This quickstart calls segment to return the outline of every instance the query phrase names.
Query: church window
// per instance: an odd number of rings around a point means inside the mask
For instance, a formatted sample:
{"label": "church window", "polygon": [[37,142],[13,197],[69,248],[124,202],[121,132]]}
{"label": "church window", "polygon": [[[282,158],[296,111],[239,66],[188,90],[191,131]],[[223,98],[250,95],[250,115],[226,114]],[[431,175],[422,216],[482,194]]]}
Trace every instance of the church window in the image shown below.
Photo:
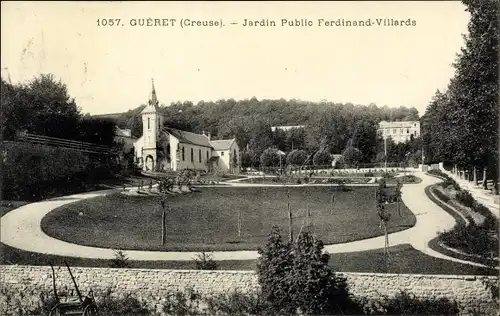
{"label": "church window", "polygon": [[208,149],[206,153],[207,160],[208,162],[209,157],[209,153]]}
{"label": "church window", "polygon": [[148,117],[147,122],[148,129],[150,129],[150,117],[149,119]]}
{"label": "church window", "polygon": [[185,149],[186,148],[182,147],[182,161],[185,161]]}
{"label": "church window", "polygon": [[194,162],[194,153],[192,152],[194,152],[192,147],[191,149],[191,162]]}

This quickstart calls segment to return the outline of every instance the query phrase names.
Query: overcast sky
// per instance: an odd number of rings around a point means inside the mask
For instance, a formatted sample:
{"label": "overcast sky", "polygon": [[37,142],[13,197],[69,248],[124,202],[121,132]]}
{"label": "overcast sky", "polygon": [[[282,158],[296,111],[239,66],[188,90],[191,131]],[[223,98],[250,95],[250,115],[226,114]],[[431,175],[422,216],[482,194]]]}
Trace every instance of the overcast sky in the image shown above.
{"label": "overcast sky", "polygon": [[[296,99],[315,101],[325,100],[345,103],[416,107],[422,115],[436,89],[444,90],[453,74],[452,64],[463,43],[462,34],[466,33],[469,15],[460,1],[398,2],[220,2],[215,3],[149,2],[59,2],[1,2],[1,56],[2,78],[9,74],[13,83],[27,80],[40,73],[52,73],[64,82],[84,113],[99,114],[126,111],[147,101],[153,76],[160,103],[189,100],[193,102],[232,98],[238,100],[252,97]],[[175,27],[130,27],[130,20],[137,18],[177,19]],[[333,20],[372,20],[372,27],[318,26],[318,19]],[[203,20],[222,20],[224,27],[179,27],[180,19]],[[377,26],[376,19],[415,20],[417,26]],[[243,27],[244,18],[251,20],[267,19],[276,21],[277,27]],[[313,27],[281,27],[281,19],[296,19],[312,20]],[[118,18],[122,27],[97,27],[96,18]]]}

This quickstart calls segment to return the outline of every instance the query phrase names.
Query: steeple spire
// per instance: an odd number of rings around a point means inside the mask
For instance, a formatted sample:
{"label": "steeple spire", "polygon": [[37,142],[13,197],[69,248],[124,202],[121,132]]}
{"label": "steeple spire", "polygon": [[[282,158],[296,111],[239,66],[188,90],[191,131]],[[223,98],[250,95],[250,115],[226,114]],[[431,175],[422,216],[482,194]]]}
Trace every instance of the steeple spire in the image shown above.
{"label": "steeple spire", "polygon": [[155,90],[154,84],[154,80],[152,77],[152,92],[150,102],[149,100],[150,105],[154,105],[152,106],[157,107],[159,102],[158,101]]}

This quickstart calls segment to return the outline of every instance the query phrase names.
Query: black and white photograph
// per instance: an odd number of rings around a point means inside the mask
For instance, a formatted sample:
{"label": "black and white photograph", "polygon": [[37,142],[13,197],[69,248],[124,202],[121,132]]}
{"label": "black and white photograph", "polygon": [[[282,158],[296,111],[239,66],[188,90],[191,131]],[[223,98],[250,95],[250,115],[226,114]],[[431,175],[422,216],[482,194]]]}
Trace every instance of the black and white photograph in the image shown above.
{"label": "black and white photograph", "polygon": [[0,315],[161,316],[425,315],[500,316],[499,281],[499,42],[500,0],[445,1],[1,1]]}

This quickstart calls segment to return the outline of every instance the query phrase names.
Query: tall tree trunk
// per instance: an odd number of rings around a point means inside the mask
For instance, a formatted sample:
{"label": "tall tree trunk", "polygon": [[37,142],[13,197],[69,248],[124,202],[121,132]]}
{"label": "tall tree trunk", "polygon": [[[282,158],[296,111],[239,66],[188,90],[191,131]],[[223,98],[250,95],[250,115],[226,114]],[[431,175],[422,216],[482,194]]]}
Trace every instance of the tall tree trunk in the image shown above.
{"label": "tall tree trunk", "polygon": [[165,245],[166,241],[166,214],[165,209],[163,209],[162,214],[162,245]]}
{"label": "tall tree trunk", "polygon": [[477,178],[477,169],[475,165],[473,168],[473,179],[474,185],[478,185]]}
{"label": "tall tree trunk", "polygon": [[389,263],[388,265],[389,257],[389,242],[387,228],[386,222],[384,221],[383,227],[384,226],[385,244],[385,258],[386,272],[389,272]]}
{"label": "tall tree trunk", "polygon": [[290,242],[293,242],[293,230],[292,225],[293,227],[293,221],[291,208],[290,201],[290,193],[288,187],[287,190],[287,205],[288,209],[289,225],[289,238]]}
{"label": "tall tree trunk", "polygon": [[331,215],[333,215],[333,211],[334,201],[335,197],[333,193],[332,194],[331,200],[330,211]]}
{"label": "tall tree trunk", "polygon": [[483,167],[483,177],[482,181],[483,189],[487,190],[488,189],[487,180],[487,168],[485,167]]}
{"label": "tall tree trunk", "polygon": [[241,209],[239,209],[238,212],[238,237],[241,237],[241,230],[242,226],[241,219]]}

